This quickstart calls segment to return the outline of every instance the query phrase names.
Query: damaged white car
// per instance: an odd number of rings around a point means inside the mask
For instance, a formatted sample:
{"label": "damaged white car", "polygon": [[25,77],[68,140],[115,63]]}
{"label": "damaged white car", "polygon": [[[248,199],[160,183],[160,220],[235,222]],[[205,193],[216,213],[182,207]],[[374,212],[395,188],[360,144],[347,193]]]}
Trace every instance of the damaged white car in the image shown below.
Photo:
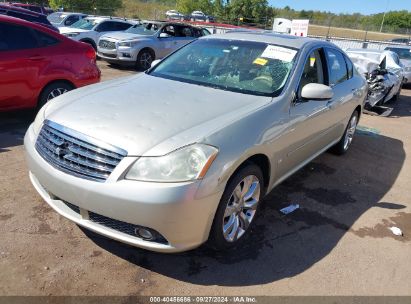
{"label": "damaged white car", "polygon": [[391,51],[385,51],[366,49],[349,49],[345,51],[356,67],[359,73],[365,76],[369,85],[369,89],[365,107],[371,108],[382,105],[391,100],[396,100],[400,95],[401,89],[404,79],[404,72],[403,67],[397,54]]}

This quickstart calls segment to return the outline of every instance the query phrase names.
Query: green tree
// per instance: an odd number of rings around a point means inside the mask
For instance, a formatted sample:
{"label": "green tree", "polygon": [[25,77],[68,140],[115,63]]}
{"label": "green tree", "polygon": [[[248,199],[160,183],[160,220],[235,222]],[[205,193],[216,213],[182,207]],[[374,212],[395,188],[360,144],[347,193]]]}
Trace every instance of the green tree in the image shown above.
{"label": "green tree", "polygon": [[63,7],[65,11],[74,11],[87,13],[91,13],[111,15],[114,11],[122,6],[122,0],[91,0],[93,1],[87,0],[49,0],[50,6],[54,9],[58,9]]}
{"label": "green tree", "polygon": [[207,14],[213,14],[214,12],[214,6],[211,0],[177,0],[176,4],[177,10],[185,14],[189,14],[196,10],[199,10]]}
{"label": "green tree", "polygon": [[261,23],[261,22],[265,23],[268,12],[269,7],[268,6],[268,0],[233,0],[229,2],[230,20],[237,20],[240,18],[245,18],[245,20],[249,20],[256,23]]}

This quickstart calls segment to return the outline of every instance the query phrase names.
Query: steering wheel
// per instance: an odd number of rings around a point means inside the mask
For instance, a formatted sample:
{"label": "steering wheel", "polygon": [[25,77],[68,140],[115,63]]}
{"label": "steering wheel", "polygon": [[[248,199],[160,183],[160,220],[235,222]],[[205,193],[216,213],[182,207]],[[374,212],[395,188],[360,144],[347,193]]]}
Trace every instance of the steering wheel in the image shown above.
{"label": "steering wheel", "polygon": [[273,81],[271,77],[267,75],[261,75],[257,77],[252,81],[257,81],[263,85],[268,86],[266,87],[271,88],[273,84]]}

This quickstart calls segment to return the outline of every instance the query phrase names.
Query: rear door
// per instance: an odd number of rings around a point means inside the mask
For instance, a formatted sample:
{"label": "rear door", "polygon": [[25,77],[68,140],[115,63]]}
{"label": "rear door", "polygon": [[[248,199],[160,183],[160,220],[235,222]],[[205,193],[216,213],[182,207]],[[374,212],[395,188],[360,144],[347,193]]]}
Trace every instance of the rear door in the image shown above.
{"label": "rear door", "polygon": [[15,109],[35,106],[35,92],[37,77],[28,69],[36,64],[38,58],[34,57],[35,53],[33,52],[38,46],[38,42],[34,32],[31,28],[5,22],[0,24],[0,109]]}
{"label": "rear door", "polygon": [[347,123],[352,114],[359,97],[361,90],[359,84],[354,77],[354,70],[352,63],[342,52],[337,49],[331,48],[325,48],[328,67],[329,85],[332,87],[334,95],[332,99],[328,102],[330,121],[332,125],[332,135],[334,139],[341,137],[345,129]]}

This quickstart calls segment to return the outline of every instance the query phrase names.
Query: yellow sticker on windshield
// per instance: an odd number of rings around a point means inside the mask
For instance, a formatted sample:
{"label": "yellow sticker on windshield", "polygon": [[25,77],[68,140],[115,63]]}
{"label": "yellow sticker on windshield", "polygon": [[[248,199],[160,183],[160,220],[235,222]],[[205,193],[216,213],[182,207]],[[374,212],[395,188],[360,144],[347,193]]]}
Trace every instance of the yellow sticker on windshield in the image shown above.
{"label": "yellow sticker on windshield", "polygon": [[261,65],[263,66],[267,64],[268,60],[262,58],[258,58],[252,63],[256,64]]}

